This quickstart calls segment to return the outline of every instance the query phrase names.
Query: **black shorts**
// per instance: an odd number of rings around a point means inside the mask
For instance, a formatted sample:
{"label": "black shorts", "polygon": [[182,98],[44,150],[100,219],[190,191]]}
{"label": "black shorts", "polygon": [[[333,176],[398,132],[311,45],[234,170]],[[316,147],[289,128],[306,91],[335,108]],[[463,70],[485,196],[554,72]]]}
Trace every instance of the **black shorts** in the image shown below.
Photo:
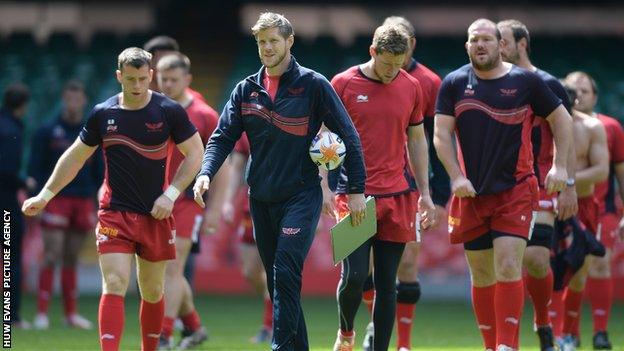
{"label": "black shorts", "polygon": [[489,249],[493,248],[493,242],[495,238],[507,236],[516,237],[524,240],[528,240],[522,236],[491,230],[486,233],[470,241],[463,243],[465,250],[470,250],[472,251]]}

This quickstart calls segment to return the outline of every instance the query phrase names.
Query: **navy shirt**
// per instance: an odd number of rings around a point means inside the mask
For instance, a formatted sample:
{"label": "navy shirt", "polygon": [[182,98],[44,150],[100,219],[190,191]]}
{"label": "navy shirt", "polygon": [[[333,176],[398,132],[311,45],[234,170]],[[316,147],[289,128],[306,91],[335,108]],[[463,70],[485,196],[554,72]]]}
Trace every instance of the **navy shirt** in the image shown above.
{"label": "navy shirt", "polygon": [[81,141],[90,146],[102,145],[105,159],[105,176],[104,180],[105,192],[99,208],[149,214],[155,201],[168,185],[168,169],[171,149],[176,144],[184,142],[196,132],[185,111],[179,104],[159,93],[152,92],[151,100],[146,106],[138,110],[123,109],[119,104],[119,96],[115,95],[104,102],[95,106],[80,134]]}
{"label": "navy shirt", "polygon": [[547,116],[561,104],[561,100],[555,96],[538,75],[513,65],[508,73],[499,78],[486,80],[478,78],[474,72],[471,65],[467,64],[446,76],[441,85],[436,105],[436,113],[456,117],[456,134],[458,141],[460,167],[475,188],[478,195],[499,193],[512,187],[533,174],[533,160],[531,140],[531,130],[535,115]]}
{"label": "navy shirt", "polygon": [[[72,144],[79,135],[82,128],[82,123],[71,124],[65,121],[60,116],[48,123],[38,129],[32,140],[31,154],[29,164],[29,174],[37,181],[38,189],[42,188],[54,169],[56,163],[65,150]],[[103,168],[101,154],[99,149],[85,164],[72,181],[65,187],[61,191],[58,196],[90,197],[96,194],[97,190],[101,184],[103,176]]]}
{"label": "navy shirt", "polygon": [[19,176],[23,151],[23,133],[24,127],[23,122],[16,118],[6,109],[0,109],[0,194],[12,194],[13,197],[18,189],[24,186],[24,181]]}

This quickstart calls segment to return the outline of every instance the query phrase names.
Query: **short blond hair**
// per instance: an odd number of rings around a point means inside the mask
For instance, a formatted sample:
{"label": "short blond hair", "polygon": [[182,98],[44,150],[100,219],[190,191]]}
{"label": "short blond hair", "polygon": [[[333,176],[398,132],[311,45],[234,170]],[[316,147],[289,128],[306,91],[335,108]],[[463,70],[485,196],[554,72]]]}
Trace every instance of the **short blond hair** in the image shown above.
{"label": "short blond hair", "polygon": [[382,25],[397,25],[402,27],[407,33],[410,37],[415,37],[415,29],[413,25],[405,18],[401,16],[390,16],[385,19]]}
{"label": "short blond hair", "polygon": [[272,28],[278,28],[278,32],[282,37],[287,38],[294,35],[294,30],[291,24],[287,18],[280,14],[275,13],[271,12],[263,12],[259,17],[257,21],[251,29],[253,36],[256,36],[260,31]]}
{"label": "short blond hair", "polygon": [[382,25],[375,30],[372,45],[376,53],[379,54],[386,52],[396,55],[406,54],[408,48],[409,34],[399,25]]}
{"label": "short blond hair", "polygon": [[152,54],[140,48],[136,47],[130,47],[125,49],[119,54],[118,59],[118,69],[122,70],[123,66],[128,65],[138,69],[145,65],[150,65],[152,57]]}
{"label": "short blond hair", "polygon": [[182,69],[185,73],[189,73],[191,68],[191,63],[189,58],[185,55],[181,53],[178,52],[174,53],[168,54],[164,56],[158,61],[157,68],[158,71],[164,71],[178,68]]}
{"label": "short blond hair", "polygon": [[502,37],[499,29],[496,23],[491,20],[484,18],[480,18],[476,20],[468,27],[467,32],[468,37],[470,37],[470,35],[471,29],[480,25],[484,25],[493,27],[495,31],[495,35],[498,41],[499,40],[500,41]]}

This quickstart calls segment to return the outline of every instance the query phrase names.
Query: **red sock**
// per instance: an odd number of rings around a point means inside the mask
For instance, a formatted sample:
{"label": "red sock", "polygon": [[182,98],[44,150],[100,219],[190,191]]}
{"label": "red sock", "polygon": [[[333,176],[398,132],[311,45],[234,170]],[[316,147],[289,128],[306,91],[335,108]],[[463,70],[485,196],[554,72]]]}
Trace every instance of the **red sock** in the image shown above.
{"label": "red sock", "polygon": [[142,351],[156,351],[158,344],[164,316],[164,299],[162,298],[157,303],[150,303],[142,299],[140,307],[140,320],[142,339]]}
{"label": "red sock", "polygon": [[124,308],[124,297],[119,295],[107,294],[102,294],[100,301],[98,315],[100,344],[101,344],[101,351],[118,351],[124,327],[124,319],[125,315]]}
{"label": "red sock", "polygon": [[264,301],[263,323],[263,328],[267,330],[272,330],[273,314],[273,304],[270,298],[265,296]]}
{"label": "red sock", "polygon": [[496,349],[496,322],[494,306],[494,300],[496,288],[496,284],[485,287],[478,287],[472,286],[472,300],[473,308],[479,329],[482,335],[484,345],[486,349]]}
{"label": "red sock", "polygon": [[524,302],[524,289],[522,279],[511,282],[497,282],[495,292],[494,301],[496,320],[496,345],[503,345],[512,346],[517,338],[516,335],[519,330],[519,323]]}
{"label": "red sock", "polygon": [[199,316],[196,310],[193,310],[193,311],[184,316],[181,317],[182,322],[186,329],[193,331],[194,331],[198,330],[201,326],[201,321]]}
{"label": "red sock", "polygon": [[594,333],[601,331],[607,331],[609,316],[613,299],[613,280],[610,278],[588,278],[586,287],[591,306],[594,329]]}
{"label": "red sock", "polygon": [[161,334],[164,338],[168,339],[173,335],[173,331],[175,319],[171,317],[165,316],[163,319]]}
{"label": "red sock", "polygon": [[545,277],[540,279],[532,277],[531,275],[527,275],[525,279],[529,293],[533,302],[534,310],[534,322],[538,327],[551,325],[551,323],[548,312],[548,305],[550,304],[553,288],[553,277],[552,270],[549,269],[548,275]]}
{"label": "red sock", "polygon": [[375,292],[373,288],[371,288],[371,289],[363,291],[362,299],[368,310],[371,315],[372,315],[373,306],[374,302]]}
{"label": "red sock", "polygon": [[54,273],[54,267],[53,266],[49,267],[43,267],[40,272],[39,275],[38,300],[38,305],[37,309],[38,313],[47,314],[52,293]]}
{"label": "red sock", "polygon": [[75,267],[63,267],[61,277],[61,283],[64,306],[65,316],[70,316],[77,313],[77,276]]}
{"label": "red sock", "polygon": [[553,291],[551,299],[551,303],[549,307],[549,314],[553,328],[553,332],[554,336],[559,338],[563,336],[563,326],[564,304],[563,300],[564,290],[560,290],[558,291]]}
{"label": "red sock", "polygon": [[397,336],[397,349],[400,349],[402,347],[409,349],[411,348],[411,332],[413,320],[414,313],[416,304],[410,303],[397,303],[396,308]]}
{"label": "red sock", "polygon": [[577,292],[570,289],[566,288],[564,295],[564,312],[563,334],[570,334],[575,335],[575,329],[580,316],[580,311],[582,300],[583,292]]}

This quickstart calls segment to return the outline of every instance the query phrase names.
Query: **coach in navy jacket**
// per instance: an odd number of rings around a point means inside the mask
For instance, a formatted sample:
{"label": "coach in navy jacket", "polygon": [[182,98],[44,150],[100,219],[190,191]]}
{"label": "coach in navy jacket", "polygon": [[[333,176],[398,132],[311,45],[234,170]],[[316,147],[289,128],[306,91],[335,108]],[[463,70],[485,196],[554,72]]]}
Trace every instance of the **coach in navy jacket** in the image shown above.
{"label": "coach in navy jacket", "polygon": [[359,137],[344,107],[328,81],[321,75],[298,64],[289,52],[294,40],[292,27],[285,17],[272,13],[263,13],[252,29],[263,65],[259,72],[240,82],[235,88],[220,118],[218,127],[207,144],[201,171],[194,188],[197,202],[202,203],[201,196],[244,130],[249,138],[251,157],[246,176],[250,189],[250,205],[256,243],[266,271],[269,292],[274,303],[273,337],[272,350],[309,350],[306,328],[300,303],[301,278],[304,260],[312,243],[323,201],[318,169],[309,156],[309,146],[323,123],[343,139],[347,150],[345,164],[349,179],[350,209],[357,225],[363,217],[365,207],[364,200],[365,170]]}

